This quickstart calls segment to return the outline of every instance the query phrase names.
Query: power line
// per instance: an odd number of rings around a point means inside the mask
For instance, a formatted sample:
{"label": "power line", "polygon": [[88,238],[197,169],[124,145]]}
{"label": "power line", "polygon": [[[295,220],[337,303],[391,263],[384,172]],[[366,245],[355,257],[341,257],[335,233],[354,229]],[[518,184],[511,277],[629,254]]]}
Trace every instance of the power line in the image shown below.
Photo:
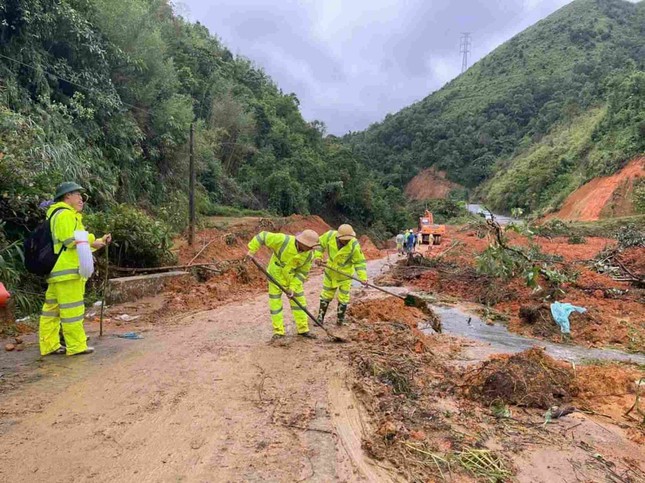
{"label": "power line", "polygon": [[[42,66],[37,66],[29,64],[3,54],[0,54],[0,57],[11,61],[21,65],[28,68],[35,70],[40,69],[46,73],[58,79],[66,82],[76,87],[83,89],[87,91],[97,91],[96,88],[84,86],[61,76],[55,73],[50,70],[42,69]],[[131,108],[137,110],[148,113],[148,109],[135,106],[124,101],[119,96],[119,100],[123,105]],[[46,67],[52,68],[50,64],[43,63]]]}
{"label": "power line", "polygon": [[469,31],[461,34],[460,45],[460,52],[462,55],[462,64],[461,73],[465,73],[468,68],[468,57],[470,53],[472,43]]}

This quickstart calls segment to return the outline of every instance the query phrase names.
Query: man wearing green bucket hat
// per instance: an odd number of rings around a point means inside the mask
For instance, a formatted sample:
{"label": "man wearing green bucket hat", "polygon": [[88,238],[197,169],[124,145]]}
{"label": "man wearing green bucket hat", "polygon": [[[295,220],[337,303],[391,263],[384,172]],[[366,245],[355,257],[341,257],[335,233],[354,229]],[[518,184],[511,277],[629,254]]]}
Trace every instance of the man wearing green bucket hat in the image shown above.
{"label": "man wearing green bucket hat", "polygon": [[[80,264],[76,246],[75,231],[85,231],[82,221],[82,212],[85,201],[83,197],[84,188],[73,182],[64,182],[57,187],[53,202],[46,213],[50,224],[55,253],[60,254],[47,280],[48,286],[39,325],[39,340],[41,354],[64,353],[71,355],[92,353],[95,349],[87,346],[87,339],[83,325],[85,308],[84,304],[85,282],[79,273]],[[89,234],[88,241],[93,251],[102,248],[111,241],[111,235],[107,234],[97,239],[93,234]],[[66,347],[62,346],[59,339],[61,325]]]}

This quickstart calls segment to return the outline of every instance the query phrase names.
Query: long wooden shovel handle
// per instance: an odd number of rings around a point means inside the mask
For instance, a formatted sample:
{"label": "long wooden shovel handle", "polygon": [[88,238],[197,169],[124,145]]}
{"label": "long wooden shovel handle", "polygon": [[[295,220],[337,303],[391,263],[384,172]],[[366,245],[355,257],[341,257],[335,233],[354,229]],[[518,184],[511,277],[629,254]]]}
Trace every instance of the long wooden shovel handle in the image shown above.
{"label": "long wooden shovel handle", "polygon": [[[287,291],[254,257],[251,257],[251,260],[262,273],[286,295]],[[306,313],[313,322],[327,333],[331,337],[333,337],[327,330],[324,326],[319,323],[316,317],[315,317],[309,312],[307,308],[302,305],[296,298],[289,298],[292,300]]]}
{"label": "long wooden shovel handle", "polygon": [[401,299],[402,300],[406,300],[406,297],[393,293],[378,286],[371,284],[367,282],[364,282],[355,276],[346,274],[336,269],[329,266],[330,265],[323,264],[322,266],[325,268],[342,275],[366,285],[367,286],[381,291],[387,294]]}

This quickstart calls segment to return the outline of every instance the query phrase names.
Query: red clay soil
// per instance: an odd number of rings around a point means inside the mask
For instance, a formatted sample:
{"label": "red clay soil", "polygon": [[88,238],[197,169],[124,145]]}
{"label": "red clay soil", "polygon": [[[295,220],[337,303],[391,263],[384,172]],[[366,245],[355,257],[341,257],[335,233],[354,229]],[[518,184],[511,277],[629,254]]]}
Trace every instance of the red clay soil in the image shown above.
{"label": "red clay soil", "polygon": [[348,314],[350,316],[357,319],[375,320],[387,322],[403,322],[408,323],[415,327],[420,322],[426,318],[422,312],[417,308],[405,306],[404,302],[398,298],[390,297],[384,297],[386,298],[372,299],[357,302],[351,305]]}
{"label": "red clay soil", "polygon": [[635,214],[631,197],[635,180],[645,175],[645,157],[640,157],[633,160],[621,170],[612,176],[596,178],[587,183],[569,195],[558,212],[548,215],[546,219],[557,218],[563,220],[592,221],[605,218]]}
{"label": "red clay soil", "polygon": [[632,247],[627,249],[626,249],[620,254],[619,259],[624,266],[633,273],[642,277],[645,277],[645,247]]}
{"label": "red clay soil", "polygon": [[359,242],[362,250],[367,260],[372,260],[381,258],[383,255],[380,250],[376,247],[369,237],[364,235],[359,238]]}
{"label": "red clay soil", "polygon": [[452,190],[456,189],[462,186],[446,179],[446,172],[439,171],[434,168],[429,168],[421,172],[410,181],[405,188],[405,193],[410,199],[415,200],[437,199],[446,198]]}

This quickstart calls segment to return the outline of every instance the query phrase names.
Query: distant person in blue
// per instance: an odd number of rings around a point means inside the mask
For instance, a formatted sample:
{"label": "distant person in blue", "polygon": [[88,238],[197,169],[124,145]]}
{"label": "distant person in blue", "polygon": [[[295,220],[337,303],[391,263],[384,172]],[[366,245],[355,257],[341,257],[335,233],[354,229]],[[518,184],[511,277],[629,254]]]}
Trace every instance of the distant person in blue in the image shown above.
{"label": "distant person in blue", "polygon": [[412,253],[415,251],[416,239],[414,232],[411,229],[406,244],[406,250],[408,253]]}

